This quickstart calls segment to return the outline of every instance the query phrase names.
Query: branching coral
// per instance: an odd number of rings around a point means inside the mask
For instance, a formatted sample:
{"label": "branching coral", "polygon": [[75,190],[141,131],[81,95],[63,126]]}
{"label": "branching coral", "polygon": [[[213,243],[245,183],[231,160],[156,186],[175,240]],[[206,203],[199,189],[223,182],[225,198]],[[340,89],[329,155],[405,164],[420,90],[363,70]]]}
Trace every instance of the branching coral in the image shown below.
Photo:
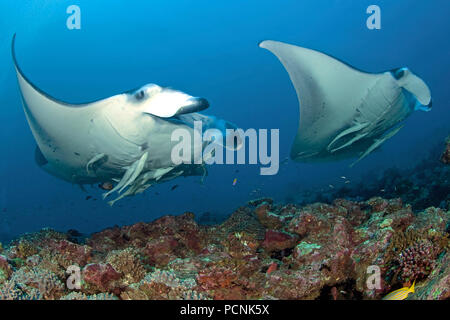
{"label": "branching coral", "polygon": [[398,260],[400,267],[401,272],[401,276],[404,281],[408,281],[421,279],[427,276],[434,268],[436,264],[435,261],[437,254],[438,250],[437,246],[429,241],[425,240],[425,241],[416,242],[415,244],[407,248],[400,253]]}
{"label": "branching coral", "polygon": [[444,249],[449,246],[449,241],[448,234],[442,234],[438,232],[430,233],[425,230],[419,230],[412,229],[402,232],[400,231],[393,234],[388,247],[387,248],[385,257],[387,261],[394,259],[396,259],[400,252],[415,244],[424,240],[428,240],[434,243],[438,247],[440,251]]}
{"label": "branching coral", "polygon": [[431,234],[428,232],[420,230],[410,230],[403,232],[398,232],[394,233],[385,254],[385,260],[390,273],[394,281],[398,279],[404,282],[410,281],[414,279],[422,279],[431,273],[435,266],[435,261],[438,255],[444,250],[448,248],[449,242],[448,234],[435,233]]}
{"label": "branching coral", "polygon": [[22,285],[14,280],[9,280],[11,281],[6,281],[0,289],[0,300],[39,300],[45,298],[38,289],[32,288],[28,288],[27,287],[25,291]]}
{"label": "branching coral", "polygon": [[35,267],[31,268],[27,267],[22,267],[13,274],[10,281],[20,287],[23,292],[32,297],[37,296],[47,299],[58,299],[62,294],[64,290],[64,285],[55,274],[45,269]]}
{"label": "branching coral", "polygon": [[115,250],[108,254],[106,261],[114,267],[114,269],[121,273],[125,284],[127,285],[138,282],[144,278],[146,271],[140,259],[139,254],[137,250],[133,248],[128,248],[124,250]]}
{"label": "branching coral", "polygon": [[1,285],[3,286],[0,286],[0,300],[17,300],[21,296],[22,292],[17,288],[15,283],[11,281],[6,281],[6,282]]}

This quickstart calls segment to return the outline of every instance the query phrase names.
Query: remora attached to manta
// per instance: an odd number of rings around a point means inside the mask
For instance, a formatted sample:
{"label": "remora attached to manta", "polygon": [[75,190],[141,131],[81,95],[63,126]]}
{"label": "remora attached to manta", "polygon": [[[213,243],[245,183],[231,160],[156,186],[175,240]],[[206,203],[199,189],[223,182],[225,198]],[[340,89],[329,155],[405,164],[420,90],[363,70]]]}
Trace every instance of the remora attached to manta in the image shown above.
{"label": "remora attached to manta", "polygon": [[281,62],[287,71],[295,88],[300,106],[300,117],[298,131],[291,150],[291,158],[300,162],[308,162],[334,160],[355,157],[359,157],[352,165],[360,160],[376,149],[385,141],[397,133],[402,127],[401,123],[415,110],[431,110],[431,95],[428,86],[407,68],[400,68],[377,74],[360,71],[334,58],[320,52],[276,41],[265,40],[259,46],[272,52]]}
{"label": "remora attached to manta", "polygon": [[214,128],[224,131],[234,127],[231,123],[208,116],[196,113],[209,107],[207,100],[203,98],[193,97],[180,91],[164,88],[154,84],[146,85],[136,90],[120,94],[104,99],[89,103],[74,105],[54,99],[29,81],[18,65],[15,53],[15,34],[12,41],[12,54],[22,98],[25,114],[34,137],[37,143],[35,158],[39,166],[52,175],[72,183],[81,185],[109,181],[118,182],[113,189],[103,195],[106,196],[116,191],[120,194],[117,199],[109,202],[112,206],[119,198],[140,193],[154,184],[181,176],[206,174],[206,168],[202,165],[195,165],[202,156],[202,150],[192,145],[191,164],[175,165],[171,159],[171,150],[177,142],[170,141],[173,130],[184,128],[194,135],[194,121],[201,121],[203,129]]}

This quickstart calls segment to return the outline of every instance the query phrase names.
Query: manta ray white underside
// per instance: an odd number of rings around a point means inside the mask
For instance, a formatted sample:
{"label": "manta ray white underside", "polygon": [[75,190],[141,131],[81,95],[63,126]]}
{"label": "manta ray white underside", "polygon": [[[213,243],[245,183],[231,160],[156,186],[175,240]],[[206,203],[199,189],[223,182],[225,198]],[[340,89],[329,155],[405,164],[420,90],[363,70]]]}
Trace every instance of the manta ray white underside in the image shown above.
{"label": "manta ray white underside", "polygon": [[298,131],[291,150],[291,158],[297,161],[307,162],[336,160],[355,157],[357,162],[379,147],[382,143],[397,133],[402,127],[402,123],[413,111],[418,109],[427,111],[431,109],[431,96],[429,88],[423,81],[406,68],[400,68],[376,74],[360,71],[332,57],[320,52],[276,41],[267,40],[260,43],[260,47],[271,51],[281,62],[287,71],[296,91],[300,107],[300,115]]}
{"label": "manta ray white underside", "polygon": [[[12,44],[12,53],[26,117],[38,146],[36,150],[36,161],[44,170],[61,179],[80,185],[111,181],[116,183],[113,189],[104,194],[104,198],[117,191],[119,197],[109,202],[111,205],[119,199],[142,192],[154,184],[173,179],[179,176],[200,175],[205,174],[206,170],[203,165],[185,164],[175,165],[171,159],[171,150],[177,142],[171,141],[171,135],[174,130],[184,128],[194,135],[194,121],[202,121],[204,131],[209,128],[233,128],[232,124],[222,120],[196,113],[207,108],[209,104],[205,99],[191,96],[182,92],[150,84],[135,90],[93,102],[75,105],[58,100],[45,93],[28,80],[18,65],[15,53],[15,35]],[[202,151],[192,146],[192,163],[201,163]]]}

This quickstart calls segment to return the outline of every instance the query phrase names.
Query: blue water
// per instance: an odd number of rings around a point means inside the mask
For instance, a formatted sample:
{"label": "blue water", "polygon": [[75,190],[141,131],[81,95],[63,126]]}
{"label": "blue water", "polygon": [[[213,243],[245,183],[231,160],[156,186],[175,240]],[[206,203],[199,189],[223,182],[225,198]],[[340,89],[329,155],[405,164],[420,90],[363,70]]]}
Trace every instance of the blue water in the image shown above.
{"label": "blue water", "polygon": [[[262,1],[159,0],[145,1],[99,1],[1,0],[0,5],[0,175],[0,241],[45,227],[61,230],[76,229],[88,233],[116,224],[121,225],[150,220],[166,214],[178,214],[188,211],[218,215],[229,214],[252,198],[267,196],[282,201],[304,189],[339,183],[340,175],[356,182],[368,170],[380,170],[394,166],[406,167],[411,166],[425,156],[433,145],[442,141],[449,134],[450,94],[448,89],[450,44],[448,40],[450,4],[448,0],[413,1],[409,0],[386,1],[304,0]],[[199,177],[180,178],[151,188],[142,195],[127,198],[111,208],[101,198],[101,189],[87,187],[87,193],[42,171],[34,162],[35,143],[24,115],[10,53],[10,43],[13,32],[17,33],[17,56],[23,70],[33,82],[56,98],[76,103],[107,97],[149,83],[172,87],[194,95],[206,97],[212,106],[204,112],[231,121],[243,128],[280,128],[280,160],[286,158],[297,130],[298,114],[297,98],[286,72],[275,57],[257,46],[261,40],[274,39],[323,51],[366,71],[379,72],[406,65],[427,82],[432,91],[434,109],[430,112],[415,112],[399,133],[354,168],[349,168],[349,161],[323,164],[303,164],[290,162],[281,166],[276,176],[259,176],[259,166],[227,165],[209,167],[209,175],[202,186]],[[372,4],[380,5],[383,24],[381,30],[368,30],[366,26],[366,8]],[[81,30],[68,30],[66,26],[66,7],[76,3],[81,9]],[[100,200],[84,200],[88,194]],[[180,187],[170,191],[176,183]]]}

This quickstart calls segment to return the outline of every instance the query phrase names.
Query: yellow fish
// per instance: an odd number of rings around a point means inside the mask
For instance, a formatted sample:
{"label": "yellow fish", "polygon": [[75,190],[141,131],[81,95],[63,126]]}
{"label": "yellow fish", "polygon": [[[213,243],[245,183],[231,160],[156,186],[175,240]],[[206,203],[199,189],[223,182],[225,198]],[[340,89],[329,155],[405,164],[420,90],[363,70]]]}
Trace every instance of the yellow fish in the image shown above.
{"label": "yellow fish", "polygon": [[391,292],[384,297],[383,300],[403,300],[407,298],[409,294],[410,293],[414,293],[415,291],[414,287],[415,285],[415,280],[411,286],[412,287],[404,287],[395,291]]}

